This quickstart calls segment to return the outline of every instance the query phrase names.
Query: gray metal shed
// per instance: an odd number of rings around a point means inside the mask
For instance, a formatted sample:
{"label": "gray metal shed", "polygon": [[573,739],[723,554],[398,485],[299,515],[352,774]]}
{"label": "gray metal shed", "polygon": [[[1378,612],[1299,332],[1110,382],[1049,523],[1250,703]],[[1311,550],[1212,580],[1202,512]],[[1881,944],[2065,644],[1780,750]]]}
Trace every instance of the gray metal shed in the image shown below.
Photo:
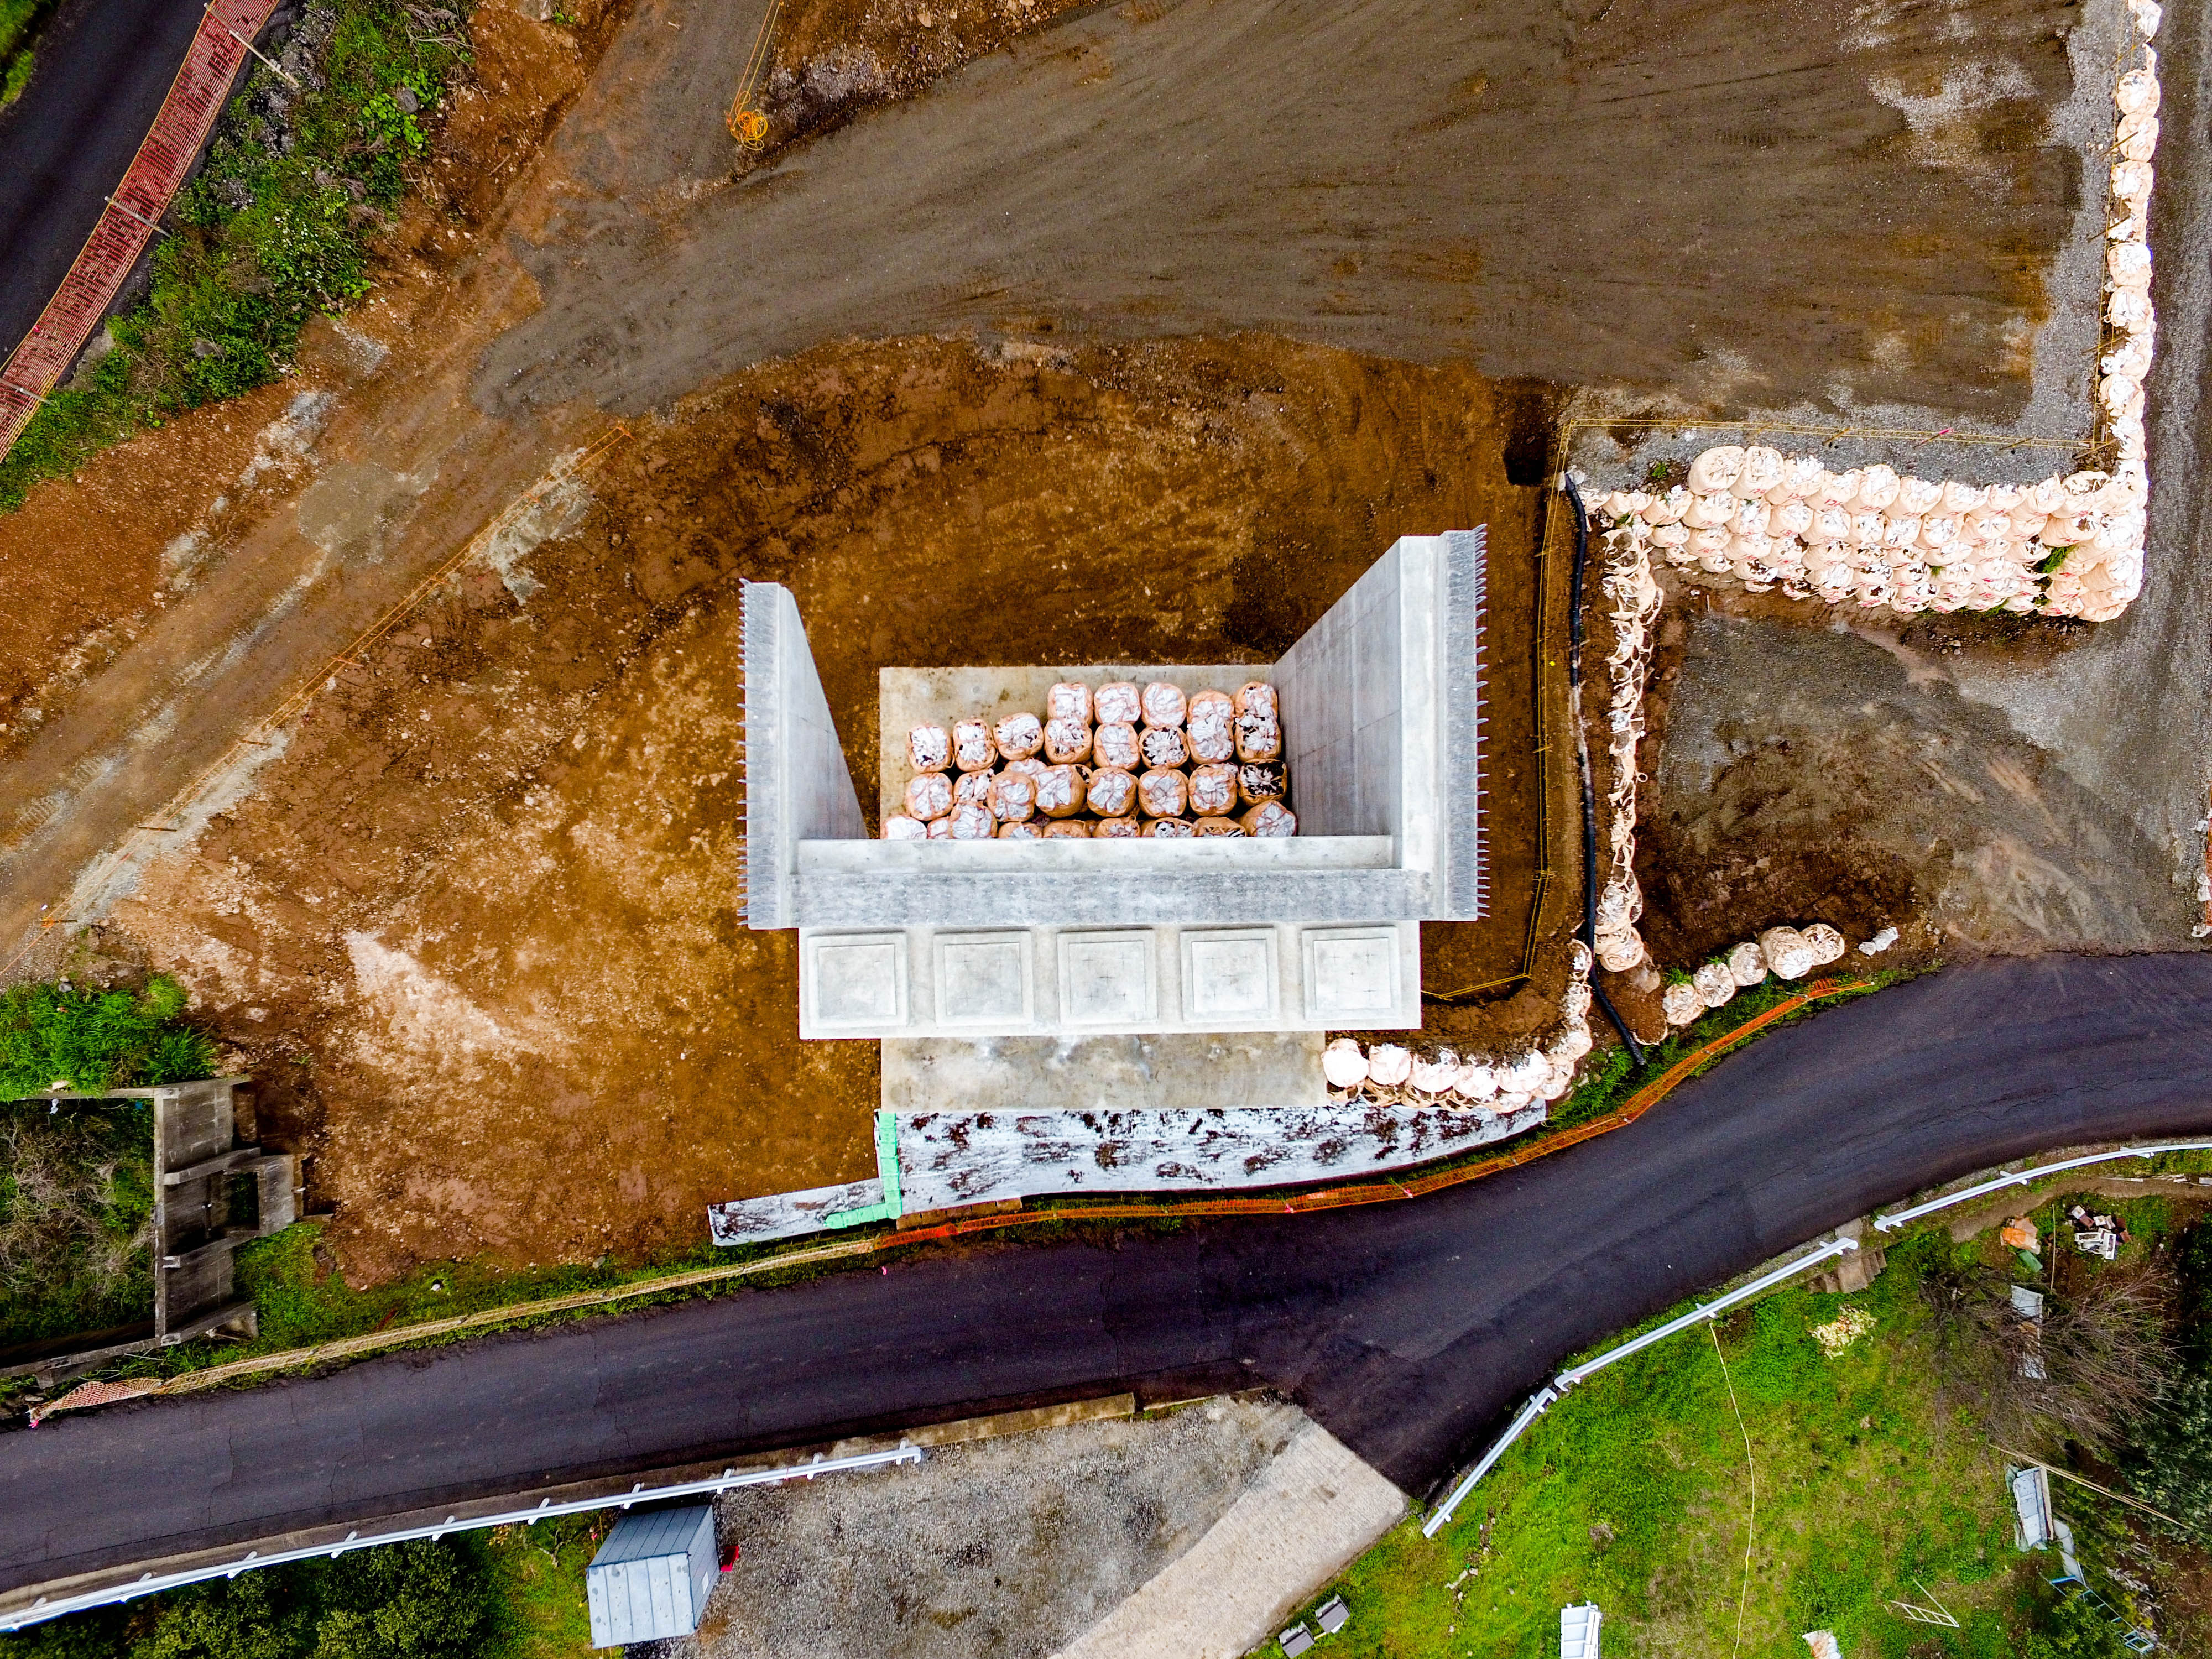
{"label": "gray metal shed", "polygon": [[586,1585],[592,1646],[601,1649],[688,1634],[696,1629],[718,1572],[714,1512],[710,1504],[680,1508],[628,1514],[618,1520],[586,1571]]}

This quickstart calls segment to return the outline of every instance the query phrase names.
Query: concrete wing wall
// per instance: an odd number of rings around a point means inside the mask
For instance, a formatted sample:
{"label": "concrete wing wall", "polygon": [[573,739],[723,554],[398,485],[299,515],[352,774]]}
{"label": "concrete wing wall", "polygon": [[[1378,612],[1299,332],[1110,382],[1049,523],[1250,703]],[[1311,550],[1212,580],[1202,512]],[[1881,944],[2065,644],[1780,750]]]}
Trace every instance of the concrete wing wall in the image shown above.
{"label": "concrete wing wall", "polygon": [[1389,835],[1394,838],[1398,867],[1428,877],[1424,919],[1476,919],[1486,913],[1487,897],[1481,812],[1482,628],[1485,537],[1481,529],[1400,539],[1276,665],[1273,674],[1282,699],[1284,734],[1302,836]]}
{"label": "concrete wing wall", "polygon": [[797,926],[793,890],[800,839],[863,839],[866,835],[865,821],[793,596],[780,585],[746,582],[742,592],[746,712],[746,920],[752,929],[774,929]]}

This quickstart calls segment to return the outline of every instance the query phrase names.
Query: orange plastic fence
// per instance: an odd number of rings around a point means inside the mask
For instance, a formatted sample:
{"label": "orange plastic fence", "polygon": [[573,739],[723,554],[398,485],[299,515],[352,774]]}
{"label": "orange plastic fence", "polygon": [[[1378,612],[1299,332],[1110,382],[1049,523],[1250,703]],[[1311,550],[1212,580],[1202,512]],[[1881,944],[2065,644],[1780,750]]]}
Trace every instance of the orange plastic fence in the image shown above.
{"label": "orange plastic fence", "polygon": [[243,40],[253,40],[275,9],[278,0],[216,0],[204,18],[168,94],[126,173],[63,282],[0,374],[0,456],[10,448],[100,322],[190,170],[247,51]]}
{"label": "orange plastic fence", "polygon": [[1628,1126],[1708,1062],[1768,1026],[1821,999],[1873,988],[1875,981],[1822,980],[1699,1048],[1630,1097],[1619,1111],[1489,1159],[1402,1181],[1358,1183],[1272,1198],[1170,1200],[1156,1203],[1058,1206],[958,1220],[882,1235],[874,1241],[878,1249],[1045,1221],[1074,1221],[1297,1213],[1410,1199],[1520,1166]]}

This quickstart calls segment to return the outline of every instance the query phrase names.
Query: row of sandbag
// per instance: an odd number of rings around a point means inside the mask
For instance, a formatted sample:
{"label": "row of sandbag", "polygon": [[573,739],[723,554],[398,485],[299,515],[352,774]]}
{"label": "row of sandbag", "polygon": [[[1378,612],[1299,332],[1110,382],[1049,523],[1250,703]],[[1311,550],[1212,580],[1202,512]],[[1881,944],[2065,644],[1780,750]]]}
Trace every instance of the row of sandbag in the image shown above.
{"label": "row of sandbag", "polygon": [[1677,570],[1735,580],[1754,592],[1779,586],[1790,595],[1902,611],[2006,609],[2104,619],[2140,591],[2148,481],[2141,459],[2123,460],[2113,472],[2084,471],[2028,484],[1974,485],[1902,477],[1884,464],[1835,473],[1813,458],[1755,446],[1716,446],[1698,455],[1686,487],[1610,493],[1596,504],[1601,527],[1614,538],[1657,550]]}
{"label": "row of sandbag", "polygon": [[1826,923],[1814,922],[1802,929],[1784,926],[1769,928],[1693,971],[1688,980],[1667,986],[1662,993],[1662,1007],[1670,1025],[1686,1025],[1709,1010],[1724,1006],[1740,990],[1759,985],[1770,975],[1792,981],[1843,957],[1847,945],[1841,933]]}
{"label": "row of sandbag", "polygon": [[1050,687],[1044,717],[1022,711],[991,722],[981,719],[912,727],[906,741],[912,775],[899,812],[885,819],[885,839],[1185,838],[1219,836],[1286,836],[1296,833],[1296,817],[1289,808],[1279,702],[1272,685],[1252,681],[1232,694],[1205,690],[1189,696],[1171,683],[1111,682],[1097,689],[1070,681]]}
{"label": "row of sandbag", "polygon": [[1463,1053],[1447,1048],[1423,1055],[1395,1042],[1364,1045],[1346,1036],[1331,1040],[1323,1051],[1322,1069],[1334,1098],[1439,1106],[1510,1116],[1540,1102],[1557,1101],[1572,1087],[1577,1065],[1593,1047],[1588,1018],[1593,998],[1587,981],[1592,957],[1579,940],[1572,943],[1569,981],[1562,995],[1563,1024],[1542,1044],[1529,1043],[1496,1055]]}

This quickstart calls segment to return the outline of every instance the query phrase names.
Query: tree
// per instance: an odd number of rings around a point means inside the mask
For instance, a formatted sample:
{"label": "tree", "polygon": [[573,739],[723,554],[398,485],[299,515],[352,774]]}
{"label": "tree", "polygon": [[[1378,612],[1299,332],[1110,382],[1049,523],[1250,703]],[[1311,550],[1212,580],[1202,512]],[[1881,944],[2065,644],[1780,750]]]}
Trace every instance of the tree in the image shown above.
{"label": "tree", "polygon": [[324,1605],[312,1659],[459,1659],[473,1652],[488,1611],[489,1577],[475,1549],[430,1540],[416,1540],[347,1554],[325,1570],[321,1590]]}

